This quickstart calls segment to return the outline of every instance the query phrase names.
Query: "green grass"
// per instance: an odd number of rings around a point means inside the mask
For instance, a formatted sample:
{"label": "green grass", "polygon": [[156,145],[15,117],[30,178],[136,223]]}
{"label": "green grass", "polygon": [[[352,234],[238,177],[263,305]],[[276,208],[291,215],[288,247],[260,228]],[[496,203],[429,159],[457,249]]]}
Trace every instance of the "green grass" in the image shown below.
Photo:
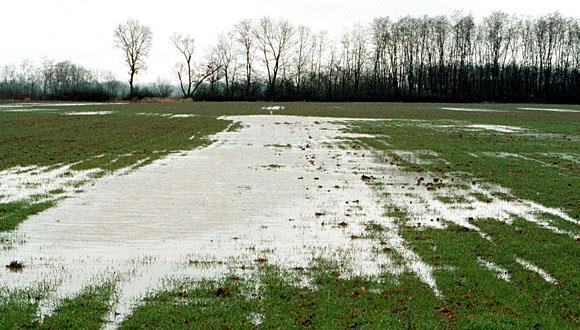
{"label": "green grass", "polygon": [[0,327],[4,329],[23,329],[28,328],[51,329],[99,329],[103,326],[105,322],[104,318],[107,314],[110,308],[110,302],[113,292],[114,286],[111,282],[103,285],[88,287],[76,296],[62,300],[52,314],[46,317],[41,321],[37,314],[38,304],[41,299],[46,298],[45,289],[33,291],[24,291],[14,292],[7,296],[0,299]]}
{"label": "green grass", "polygon": [[[575,241],[563,236],[551,233],[525,221],[517,222],[515,227],[491,220],[477,222],[482,229],[492,237],[492,242],[483,239],[478,233],[451,225],[447,230],[426,229],[420,233],[422,239],[417,239],[417,232],[409,229],[404,231],[403,236],[427,264],[446,267],[435,271],[435,277],[452,314],[451,321],[455,328],[574,328],[580,325],[578,302],[578,291],[580,282],[576,265],[580,252]],[[530,261],[552,274],[561,282],[557,285],[547,283],[538,275],[525,269],[515,262],[516,256]],[[478,257],[491,261],[507,269],[512,281],[508,283],[498,278],[495,273],[483,268],[477,261]]]}
{"label": "green grass", "polygon": [[28,291],[9,292],[0,297],[0,326],[4,329],[19,329],[32,328],[36,326],[35,322],[38,303],[44,296],[43,290],[26,290]]}
{"label": "green grass", "polygon": [[494,200],[492,198],[482,193],[478,192],[474,192],[470,193],[470,196],[474,197],[481,202],[490,203]]}
{"label": "green grass", "polygon": [[37,203],[31,202],[26,202],[16,202],[0,204],[0,232],[13,230],[22,222],[32,215],[39,213],[53,206],[56,203],[53,201]]}
{"label": "green grass", "polygon": [[63,300],[56,309],[53,314],[43,320],[41,328],[46,329],[101,329],[105,321],[104,319],[110,308],[110,301],[115,287],[109,283],[99,286],[89,287],[77,296]]}
{"label": "green grass", "polygon": [[270,144],[268,145],[264,145],[267,147],[280,148],[284,148],[288,149],[292,148],[292,145],[290,144]]}
{"label": "green grass", "polygon": [[[155,328],[162,329],[182,329],[194,327],[216,329],[226,328],[237,329],[253,329],[252,318],[259,314],[261,328],[269,329],[310,328],[322,328],[326,329],[367,327],[374,328],[420,328],[443,327],[447,322],[440,312],[441,302],[432,296],[429,289],[410,274],[404,274],[398,278],[386,275],[378,281],[357,277],[349,279],[340,278],[337,266],[319,260],[303,273],[285,272],[273,267],[264,266],[254,278],[246,279],[230,276],[218,281],[190,282],[148,297],[122,325],[121,329]],[[304,287],[297,284],[299,277],[307,277],[316,288]],[[255,290],[255,283],[260,283],[259,289]]]}
{"label": "green grass", "polygon": [[49,166],[59,164],[70,164],[80,162],[74,169],[101,168],[105,170],[114,170],[129,166],[141,160],[153,161],[172,152],[192,149],[207,144],[206,136],[224,130],[231,122],[217,119],[216,117],[172,118],[157,116],[143,116],[128,112],[121,112],[110,115],[94,116],[66,116],[46,113],[10,114],[0,112],[0,127],[4,127],[0,133],[0,170],[18,166],[36,165],[41,166]]}
{"label": "green grass", "polygon": [[468,202],[466,198],[462,196],[444,195],[440,195],[436,197],[438,200],[446,204],[459,204],[466,203]]}
{"label": "green grass", "polygon": [[[576,299],[577,279],[565,285],[555,286],[524,270],[513,262],[511,246],[493,246],[483,253],[477,249],[489,245],[476,233],[452,228],[448,231],[430,230],[422,233],[423,239],[415,241],[416,233],[408,232],[408,239],[429,263],[453,267],[436,271],[435,276],[444,295],[443,299],[435,298],[430,290],[413,275],[405,273],[397,277],[386,274],[374,279],[356,277],[347,279],[339,276],[338,267],[323,261],[318,261],[309,269],[303,272],[289,272],[266,266],[261,269],[256,278],[244,279],[230,276],[218,281],[186,282],[166,291],[149,296],[122,325],[121,329],[157,328],[162,329],[183,329],[192,327],[246,329],[254,328],[251,319],[259,314],[261,328],[311,328],[315,329],[358,328],[384,329],[389,328],[417,328],[421,329],[442,328],[549,328],[572,329],[579,325]],[[499,263],[507,264],[512,282],[507,284],[476,262],[480,255]],[[299,278],[307,278],[313,286],[300,286]],[[431,250],[434,245],[438,248],[436,254]]]}
{"label": "green grass", "polygon": [[277,164],[269,164],[267,165],[263,165],[262,167],[267,169],[274,170],[279,169],[284,167],[283,165]]}

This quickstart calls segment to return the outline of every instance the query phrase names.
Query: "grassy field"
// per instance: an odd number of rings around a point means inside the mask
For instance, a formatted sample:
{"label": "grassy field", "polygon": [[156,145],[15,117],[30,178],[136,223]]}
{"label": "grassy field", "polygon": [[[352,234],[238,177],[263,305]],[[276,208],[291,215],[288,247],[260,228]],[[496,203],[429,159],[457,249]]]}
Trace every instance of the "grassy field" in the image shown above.
{"label": "grassy field", "polygon": [[[281,103],[284,109],[275,113],[282,115],[387,119],[378,121],[352,121],[348,123],[349,131],[369,135],[344,146],[370,148],[376,155],[412,173],[426,173],[444,180],[459,179],[463,182],[496,184],[508,189],[510,193],[498,193],[493,199],[509,201],[524,200],[563,210],[576,223],[545,214],[539,216],[553,227],[571,233],[573,237],[556,233],[516,217],[511,225],[493,218],[477,220],[477,226],[491,238],[486,240],[477,232],[450,223],[445,229],[419,228],[410,225],[413,216],[384,201],[384,213],[398,219],[399,231],[412,250],[431,266],[442,294],[439,298],[412,273],[405,272],[398,276],[384,274],[376,278],[341,277],[336,264],[319,259],[306,269],[286,270],[262,264],[252,276],[240,278],[233,273],[222,280],[174,283],[164,291],[149,295],[120,328],[210,328],[214,329],[265,328],[574,328],[580,327],[580,228],[577,223],[580,217],[580,113],[526,110],[520,108],[580,109],[576,106],[499,104],[319,103]],[[70,171],[97,170],[94,180],[109,173],[147,164],[169,154],[210,144],[208,136],[223,130],[238,128],[220,116],[269,114],[266,103],[170,103],[166,104],[136,104],[72,107],[68,109],[30,112],[0,112],[0,172],[19,166],[53,167],[72,163]],[[36,320],[36,308],[43,291],[13,292],[0,300],[0,326],[7,328],[41,327],[46,328],[100,328],[113,295],[114,283],[87,289],[76,297],[63,301],[54,314],[41,323]],[[0,232],[13,230],[28,217],[54,205],[65,195],[58,191],[50,196],[41,196],[0,204]],[[378,225],[369,227],[366,239],[385,241],[386,229]],[[480,264],[490,260],[510,274],[508,281]],[[527,268],[526,263],[537,265],[555,277],[553,284]],[[109,115],[64,116],[63,112],[114,111]],[[462,195],[439,196],[446,203],[467,203]],[[378,195],[389,194],[389,188],[369,180]],[[386,247],[383,252],[395,259],[402,258]],[[473,197],[483,201],[490,197],[473,193]],[[497,110],[493,112],[478,112],[473,109]],[[305,277],[311,285],[300,284]]]}

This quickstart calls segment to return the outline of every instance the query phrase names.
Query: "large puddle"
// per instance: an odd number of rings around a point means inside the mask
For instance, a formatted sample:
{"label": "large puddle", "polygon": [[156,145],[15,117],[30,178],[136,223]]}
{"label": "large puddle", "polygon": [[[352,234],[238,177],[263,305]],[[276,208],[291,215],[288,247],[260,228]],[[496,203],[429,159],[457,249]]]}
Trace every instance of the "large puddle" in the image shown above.
{"label": "large puddle", "polygon": [[[264,262],[290,268],[305,268],[317,256],[339,261],[343,264],[343,275],[374,275],[384,272],[398,274],[405,270],[413,272],[439,296],[439,291],[432,275],[432,267],[422,262],[399,235],[396,220],[383,215],[386,201],[368,183],[370,175],[381,179],[392,193],[389,202],[409,210],[414,216],[412,223],[431,224],[440,228],[439,217],[477,230],[468,217],[498,217],[502,220],[513,214],[530,216],[540,211],[566,216],[534,204],[495,201],[491,204],[472,200],[471,207],[453,207],[438,201],[427,184],[436,178],[426,176],[419,181],[417,174],[403,171],[393,165],[378,162],[372,151],[336,148],[336,142],[357,135],[341,133],[347,126],[330,119],[270,115],[226,118],[240,122],[244,128],[236,132],[222,132],[213,137],[217,141],[209,147],[171,156],[126,174],[105,177],[85,192],[64,200],[57,206],[27,220],[14,234],[24,242],[0,253],[0,263],[8,264],[15,259],[25,265],[21,272],[0,271],[0,285],[7,289],[29,288],[44,282],[49,282],[53,290],[41,304],[40,316],[51,313],[59,300],[77,293],[88,285],[116,276],[120,278],[117,293],[118,302],[112,310],[109,327],[114,327],[146,293],[161,287],[167,278],[209,278],[219,276],[232,269],[242,272]],[[366,227],[372,221],[387,229],[382,240],[365,239]],[[403,264],[396,262],[383,252],[385,245],[404,258]]]}
{"label": "large puddle", "polygon": [[128,103],[122,103],[116,102],[114,103],[12,103],[0,104],[0,109],[14,109],[21,108],[42,107],[70,107],[93,106],[116,105],[123,105]]}
{"label": "large puddle", "polygon": [[518,108],[519,110],[536,111],[556,112],[563,112],[580,113],[580,110],[569,109],[555,108]]}
{"label": "large puddle", "polygon": [[0,260],[5,265],[16,259],[26,266],[22,272],[1,272],[2,286],[12,289],[31,287],[45,281],[57,289],[42,305],[41,314],[50,313],[56,301],[77,292],[90,283],[113,274],[122,274],[119,302],[115,309],[123,317],[146,292],[162,285],[164,278],[178,276],[218,276],[227,270],[223,265],[244,269],[263,262],[290,267],[306,267],[316,256],[342,261],[345,275],[373,275],[385,271],[400,273],[403,269],[379,250],[384,249],[377,241],[364,239],[366,225],[372,220],[392,229],[386,241],[409,260],[408,266],[437,291],[429,267],[405,247],[394,226],[385,218],[372,190],[353,172],[354,168],[363,170],[373,162],[370,152],[354,154],[328,147],[328,143],[334,143],[344,125],[330,123],[327,119],[271,116],[228,117],[243,123],[244,130],[217,134],[217,142],[210,147],[168,157],[126,175],[107,177],[85,192],[63,201],[56,207],[26,221],[15,234],[26,242],[2,253]]}

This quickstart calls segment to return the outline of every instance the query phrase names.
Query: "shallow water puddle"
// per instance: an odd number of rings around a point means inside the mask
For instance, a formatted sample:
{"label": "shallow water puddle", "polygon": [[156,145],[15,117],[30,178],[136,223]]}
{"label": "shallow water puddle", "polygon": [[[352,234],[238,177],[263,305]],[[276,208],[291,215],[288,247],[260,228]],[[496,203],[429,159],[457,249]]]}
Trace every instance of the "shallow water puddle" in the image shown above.
{"label": "shallow water puddle", "polygon": [[70,169],[76,164],[62,165],[42,167],[35,166],[19,167],[14,167],[6,170],[0,171],[0,203],[7,203],[28,200],[33,200],[37,201],[42,200],[51,199],[58,195],[60,197],[75,190],[86,182],[91,181],[95,175],[101,172],[99,169],[80,171]]}
{"label": "shallow water puddle", "polygon": [[519,110],[538,111],[557,112],[565,112],[580,113],[580,110],[568,109],[549,108],[518,108]]}
{"label": "shallow water puddle", "polygon": [[20,108],[41,107],[70,107],[91,106],[117,105],[124,105],[128,103],[10,103],[8,104],[0,104],[0,109]]}
{"label": "shallow water puddle", "polygon": [[0,108],[0,113],[12,113],[31,112],[45,112],[49,113],[51,112],[60,110],[61,109],[49,108],[10,108],[6,110]]}
{"label": "shallow water puddle", "polygon": [[[322,257],[343,262],[345,275],[373,275],[386,271],[398,274],[403,269],[382,252],[379,242],[364,238],[366,224],[371,220],[390,228],[385,242],[409,261],[407,266],[438,293],[429,265],[423,264],[396,233],[396,226],[383,216],[383,209],[377,202],[373,191],[352,172],[352,167],[367,168],[373,161],[370,153],[356,155],[328,148],[346,126],[331,123],[326,119],[267,116],[227,118],[243,123],[242,131],[219,133],[214,138],[218,141],[210,147],[188,152],[184,155],[173,155],[125,175],[104,178],[86,192],[65,200],[58,206],[26,221],[15,234],[24,237],[25,243],[3,253],[0,262],[20,261],[26,266],[22,273],[1,273],[2,286],[10,288],[26,288],[46,279],[58,284],[50,299],[42,305],[41,314],[49,314],[58,300],[78,292],[94,278],[109,273],[127,274],[120,284],[117,320],[121,320],[146,292],[159,287],[165,277],[196,276],[200,264],[211,266],[205,273],[224,274],[223,264],[246,268],[264,262],[290,267],[307,267],[314,258]],[[265,145],[290,145],[290,148],[272,148]],[[134,276],[138,273],[153,275]]]}
{"label": "shallow water puddle", "polygon": [[551,284],[557,284],[558,282],[548,273],[544,270],[533,264],[527,261],[520,258],[516,258],[517,263],[518,263],[523,267],[528,270],[536,273],[540,276],[547,282]]}
{"label": "shallow water puddle", "polygon": [[113,111],[88,111],[84,112],[69,112],[62,114],[65,115],[70,116],[74,116],[101,115],[108,115],[113,113]]}
{"label": "shallow water puddle", "polygon": [[508,271],[504,268],[499,266],[493,262],[484,259],[478,256],[477,260],[479,264],[491,271],[499,278],[507,282],[511,282],[511,277]]}
{"label": "shallow water puddle", "polygon": [[286,108],[283,106],[268,106],[266,107],[262,107],[262,111],[263,110],[278,111],[283,110]]}
{"label": "shallow water puddle", "polygon": [[196,115],[190,114],[176,114],[174,115],[173,115],[169,118],[189,118],[196,117]]}
{"label": "shallow water puddle", "polygon": [[[478,231],[483,238],[490,238],[477,227],[477,219],[494,219],[511,224],[514,218],[519,217],[559,234],[566,235],[573,239],[577,238],[577,234],[556,228],[541,215],[548,214],[575,224],[580,224],[578,220],[572,218],[561,210],[545,207],[532,201],[510,198],[506,200],[505,196],[511,196],[510,191],[502,187],[475,182],[463,182],[457,178],[443,179],[428,173],[417,173],[403,170],[389,162],[383,155],[377,155],[378,160],[372,172],[376,175],[371,182],[379,192],[388,194],[382,199],[393,207],[406,212],[410,217],[405,224],[416,227],[446,228],[446,221],[471,230]],[[425,163],[417,153],[414,160],[415,163]],[[444,200],[446,196],[451,196],[449,201]]]}
{"label": "shallow water puddle", "polygon": [[498,132],[503,133],[515,133],[520,132],[524,130],[523,128],[510,126],[496,125],[491,125],[476,124],[472,125],[468,125],[467,128],[486,130]]}
{"label": "shallow water puddle", "polygon": [[470,112],[505,112],[503,111],[490,109],[470,108],[465,108],[447,107],[443,107],[440,109],[451,111]]}

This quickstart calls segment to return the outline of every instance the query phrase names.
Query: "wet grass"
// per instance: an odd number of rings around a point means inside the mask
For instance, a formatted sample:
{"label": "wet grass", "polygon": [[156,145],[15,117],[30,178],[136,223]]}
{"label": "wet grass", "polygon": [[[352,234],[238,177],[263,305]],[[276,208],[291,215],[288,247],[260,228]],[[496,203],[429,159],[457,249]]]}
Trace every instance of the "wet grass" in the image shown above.
{"label": "wet grass", "polygon": [[469,201],[463,196],[444,195],[440,195],[436,197],[438,200],[446,204],[461,204],[466,203]]}
{"label": "wet grass", "polygon": [[45,295],[39,290],[29,290],[25,291],[5,293],[0,298],[0,324],[3,329],[22,329],[34,327],[34,321],[35,319],[39,301]]}
{"label": "wet grass", "polygon": [[278,164],[270,164],[266,165],[263,165],[262,167],[270,170],[274,170],[283,168],[285,166]]}
{"label": "wet grass", "polygon": [[255,299],[246,299],[242,293],[244,289],[241,282],[232,278],[228,278],[218,282],[205,281],[182,286],[173,290],[156,294],[145,299],[141,307],[121,325],[120,329],[155,328],[160,329],[189,328],[193,327],[218,329],[227,326],[233,328],[250,327],[250,322],[247,317],[257,303]]}
{"label": "wet grass", "polygon": [[39,302],[46,297],[46,289],[33,290],[14,292],[0,299],[0,325],[2,329],[100,329],[105,323],[105,317],[110,309],[110,301],[114,291],[114,287],[112,283],[108,283],[100,286],[91,286],[76,296],[62,300],[52,314],[46,317],[41,321],[38,317],[37,313]]}
{"label": "wet grass", "polygon": [[473,192],[469,194],[471,196],[482,202],[486,203],[490,203],[494,200],[492,198],[482,193],[478,192]]}
{"label": "wet grass", "polygon": [[[547,283],[538,276],[524,269],[514,261],[514,253],[532,260],[528,254],[503,243],[491,244],[476,233],[452,226],[449,231],[429,230],[422,232],[419,240],[416,232],[411,230],[404,233],[411,246],[428,262],[439,268],[435,272],[437,282],[444,296],[440,299],[436,298],[430,289],[411,274],[405,273],[397,277],[387,274],[374,278],[342,278],[337,267],[321,260],[303,272],[282,271],[274,267],[263,266],[256,278],[242,279],[236,276],[230,276],[218,281],[187,282],[166,291],[149,296],[122,325],[121,329],[133,329],[153,327],[162,329],[191,327],[244,329],[259,328],[323,328],[327,329],[346,328],[476,328],[480,329],[499,328],[549,328],[572,329],[579,325],[577,303],[577,278],[565,284],[554,285]],[[507,268],[511,277],[509,283],[504,281],[478,263],[478,257],[491,260]],[[523,235],[522,241],[533,237]],[[549,264],[537,262],[548,269]]]}
{"label": "wet grass", "polygon": [[[17,166],[26,166],[57,167],[63,164],[76,164],[70,169],[74,170],[103,169],[95,177],[103,176],[107,173],[132,166],[143,166],[174,152],[189,150],[212,143],[206,138],[210,135],[226,129],[232,122],[218,119],[217,116],[198,116],[191,118],[174,118],[159,116],[143,116],[131,111],[131,105],[125,112],[122,106],[97,106],[66,109],[68,111],[90,111],[107,109],[117,111],[110,115],[90,116],[66,116],[58,112],[24,112],[20,113],[0,112],[0,171]],[[38,213],[56,204],[56,198],[64,192],[60,187],[50,192],[53,198],[46,202],[39,203],[32,200],[24,200],[11,203],[0,204],[0,231],[12,230],[31,215]],[[79,188],[88,181],[79,181],[73,186]],[[238,129],[239,125],[231,125],[230,130]]]}
{"label": "wet grass", "polygon": [[[188,282],[171,289],[148,297],[122,325],[120,329],[132,329],[152,327],[164,329],[175,328],[182,329],[194,327],[211,328],[250,329],[255,327],[268,329],[311,328],[429,328],[446,325],[446,320],[439,312],[440,302],[430,294],[430,289],[409,274],[403,274],[398,279],[386,274],[378,280],[357,277],[348,279],[340,278],[337,266],[323,261],[318,261],[309,269],[302,272],[286,272],[270,266],[263,266],[255,278],[243,279],[236,276],[229,276],[220,281]],[[301,278],[307,278],[312,285],[308,287],[299,283]]]}
{"label": "wet grass", "polygon": [[173,118],[158,116],[143,116],[120,111],[110,115],[96,116],[65,116],[58,113],[0,113],[0,155],[0,170],[26,165],[49,166],[60,164],[71,164],[81,162],[73,169],[84,169],[99,168],[112,171],[132,165],[143,160],[150,162],[172,152],[192,149],[207,144],[206,136],[223,130],[232,122],[219,120],[215,117]]}
{"label": "wet grass", "polygon": [[14,230],[18,225],[29,217],[33,215],[41,212],[53,206],[56,202],[51,201],[47,202],[36,203],[26,202],[16,202],[10,203],[0,204],[0,232]]}
{"label": "wet grass", "polygon": [[[355,124],[353,130],[360,133],[378,135],[373,139],[362,139],[365,143],[375,149],[388,153],[394,150],[404,150],[415,152],[422,150],[431,150],[437,153],[438,157],[426,163],[412,163],[390,154],[389,160],[412,171],[433,173],[438,176],[459,176],[468,182],[475,180],[497,184],[510,189],[516,197],[531,200],[550,207],[562,208],[573,218],[580,218],[580,178],[580,164],[572,164],[553,157],[550,167],[530,159],[511,157],[493,156],[502,153],[537,155],[552,152],[556,152],[574,155],[580,154],[580,142],[564,135],[571,124],[562,118],[560,130],[561,135],[551,136],[496,133],[485,131],[467,131],[461,128],[441,128],[436,125],[445,125],[446,121],[429,122],[422,126],[412,122],[403,122],[395,124],[390,122],[362,122]],[[551,132],[559,130],[554,117],[549,127]],[[501,193],[496,193],[498,199],[511,200],[511,196]],[[489,198],[475,193],[474,197],[484,201]],[[575,124],[580,132],[580,118]],[[380,136],[385,134],[389,136],[388,140]]]}
{"label": "wet grass", "polygon": [[270,145],[265,145],[266,147],[281,148],[289,149],[293,147],[292,146],[291,144],[268,144]]}
{"label": "wet grass", "polygon": [[43,320],[41,327],[43,329],[101,329],[105,322],[105,317],[108,313],[110,309],[110,302],[115,286],[109,283],[104,285],[89,287],[77,296],[63,300],[56,309],[53,314]]}
{"label": "wet grass", "polygon": [[[424,262],[434,267],[434,274],[437,284],[443,295],[444,306],[441,311],[445,313],[451,328],[549,328],[574,329],[580,326],[580,309],[578,292],[580,283],[578,240],[565,235],[557,234],[524,219],[513,219],[513,224],[507,224],[493,219],[479,220],[474,224],[491,239],[485,240],[478,232],[451,224],[444,229],[425,228],[415,229],[405,225],[411,216],[392,207],[386,207],[387,215],[394,218],[404,239]],[[521,198],[531,200],[550,207],[560,208],[577,220],[580,215],[580,167],[578,163],[555,156],[547,157],[553,152],[572,156],[580,154],[580,145],[577,135],[571,135],[570,128],[580,125],[579,119],[546,114],[546,121],[532,122],[521,113],[521,122],[513,122],[511,116],[493,113],[494,119],[488,118],[489,114],[476,118],[471,114],[458,121],[443,120],[378,122],[359,122],[352,125],[354,132],[375,135],[373,139],[361,139],[366,145],[387,155],[388,160],[408,170],[420,173],[430,173],[438,177],[459,177],[470,183],[493,183],[510,189],[512,193],[492,192],[492,197],[476,192],[469,194],[481,202],[490,202],[494,199],[509,201]],[[465,130],[462,126],[478,123],[489,123],[533,128],[535,134],[505,133]],[[396,156],[394,150],[412,151],[420,157],[423,150],[432,150],[438,157],[429,157],[429,162],[411,162]],[[578,234],[578,225],[553,216],[543,216],[556,227]],[[537,273],[525,268],[518,260],[528,262],[540,268],[556,279],[557,284],[550,283]],[[496,271],[485,268],[480,260],[491,262],[506,270],[510,277],[509,282],[501,279]],[[439,200],[450,205],[461,203],[450,196],[439,196]],[[502,153],[517,154],[525,157],[502,157]]]}
{"label": "wet grass", "polygon": [[[409,229],[403,230],[403,235],[409,244],[421,257],[425,262],[439,268],[434,273],[439,287],[443,293],[450,323],[456,328],[577,328],[580,324],[578,302],[579,277],[577,263],[580,252],[576,242],[566,237],[549,232],[525,221],[518,221],[515,226],[505,224],[492,220],[477,222],[482,229],[492,237],[491,242],[484,239],[476,232],[452,225],[447,230],[427,229],[420,232],[421,239],[417,239],[417,231]],[[558,279],[559,283],[555,285],[547,282],[535,273],[525,269],[514,260],[522,257],[543,269]],[[499,278],[495,272],[485,268],[478,262],[478,258],[493,262],[507,270],[510,276],[510,283]]]}

